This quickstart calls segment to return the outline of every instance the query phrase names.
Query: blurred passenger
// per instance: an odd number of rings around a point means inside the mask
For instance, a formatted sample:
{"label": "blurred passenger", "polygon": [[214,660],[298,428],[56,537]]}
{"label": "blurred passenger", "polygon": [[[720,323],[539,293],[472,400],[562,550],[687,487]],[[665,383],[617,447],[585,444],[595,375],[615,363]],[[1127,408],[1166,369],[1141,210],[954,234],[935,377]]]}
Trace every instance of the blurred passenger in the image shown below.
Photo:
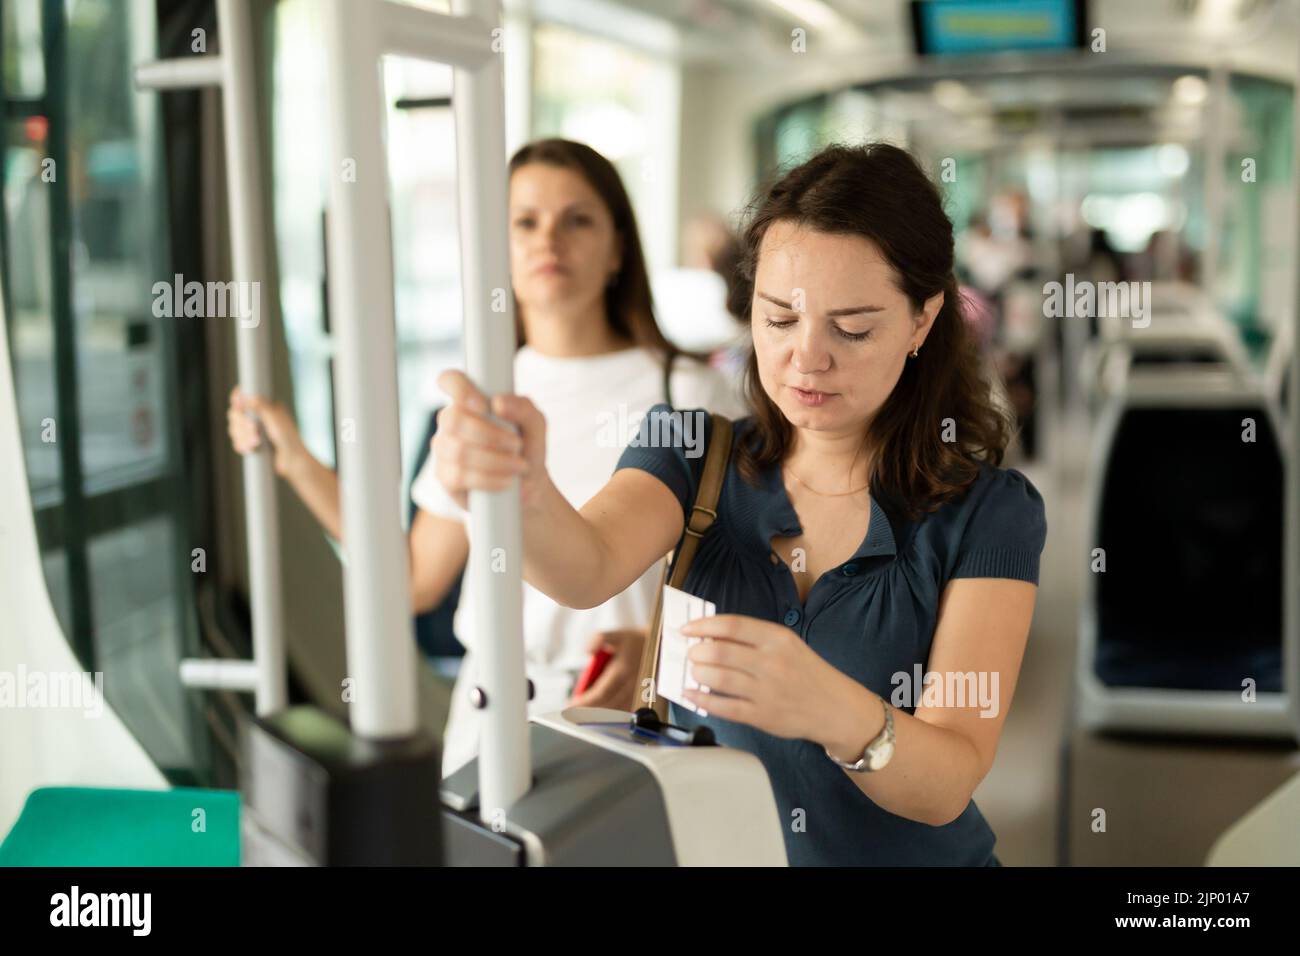
{"label": "blurred passenger", "polygon": [[[575,507],[586,502],[612,471],[640,415],[662,400],[736,415],[740,408],[725,377],[675,348],[658,327],[634,212],[614,166],[588,146],[567,140],[547,139],[525,145],[511,158],[509,188],[510,261],[520,344],[514,363],[514,388],[544,410],[550,426],[546,467],[560,493]],[[536,690],[529,713],[552,711],[567,705],[624,707],[630,700],[660,577],[653,568],[595,606],[581,611],[564,607],[529,585],[523,589],[526,671]],[[233,390],[227,418],[232,445],[243,455],[260,448],[258,420],[275,453],[275,467],[333,537],[343,539],[337,475],[306,450],[291,415],[281,404]],[[468,555],[467,515],[435,479],[432,454],[413,482],[411,496],[419,507],[409,533],[412,607],[417,613],[438,605],[460,577]],[[480,716],[468,699],[477,681],[471,574],[456,614],[455,634],[468,649],[456,683],[444,743],[443,768],[448,774],[477,754]],[[614,655],[589,691],[571,699],[574,677],[601,646]],[[523,446],[514,438],[503,440],[501,450],[517,455]]]}
{"label": "blurred passenger", "polygon": [[1099,228],[1090,229],[1088,256],[1084,268],[1090,279],[1096,282],[1108,282],[1126,281],[1128,271],[1120,254],[1111,244],[1106,230]]}
{"label": "blurred passenger", "polygon": [[989,353],[989,360],[1005,388],[1005,398],[1015,414],[1019,447],[1030,460],[1036,455],[1034,410],[1036,402],[1035,365],[1034,356],[1006,347],[1005,335],[1008,287],[1014,282],[1034,276],[1033,247],[1029,240],[1028,216],[1023,193],[1010,192],[997,195],[990,202],[988,213],[976,213],[960,244],[962,269],[970,279],[972,290],[979,297],[971,299],[968,318],[982,318],[991,323],[991,330],[975,327],[986,334],[980,340]]}
{"label": "blurred passenger", "polygon": [[736,302],[736,296],[742,285],[739,274],[741,247],[739,239],[721,216],[711,213],[701,213],[689,218],[683,229],[682,263],[685,268],[712,271],[724,280],[727,290],[726,305],[729,312],[739,320],[743,320],[745,311],[744,302]]}
{"label": "blurred passenger", "polygon": [[974,287],[963,285],[958,288],[961,301],[961,313],[972,333],[973,338],[982,354],[987,354],[992,351],[997,330],[997,316],[995,303]]}
{"label": "blurred passenger", "polygon": [[1134,281],[1150,281],[1179,280],[1195,285],[1199,280],[1199,261],[1196,253],[1183,243],[1180,233],[1162,228],[1152,233],[1144,250],[1132,257],[1133,269],[1130,278]]}
{"label": "blurred passenger", "polygon": [[[1127,281],[1127,268],[1119,253],[1111,244],[1106,230],[1094,227],[1090,233],[1090,245],[1087,259],[1083,266],[1081,277],[1095,283]],[[1088,316],[1088,336],[1091,341],[1099,335],[1099,316],[1094,312]]]}
{"label": "blurred passenger", "polygon": [[1032,248],[1028,241],[1015,232],[996,234],[986,216],[978,215],[972,218],[971,225],[960,244],[962,269],[969,277],[973,286],[995,301],[999,299],[1008,282],[1023,275],[1032,266]]}
{"label": "blurred passenger", "polygon": [[712,211],[691,215],[683,225],[681,243],[681,267],[658,271],[652,279],[661,326],[674,342],[710,354],[710,364],[734,383],[737,403],[743,401],[738,384],[747,348],[747,328],[739,321],[737,309],[743,314],[743,306],[735,302],[738,284],[739,241],[724,218]]}

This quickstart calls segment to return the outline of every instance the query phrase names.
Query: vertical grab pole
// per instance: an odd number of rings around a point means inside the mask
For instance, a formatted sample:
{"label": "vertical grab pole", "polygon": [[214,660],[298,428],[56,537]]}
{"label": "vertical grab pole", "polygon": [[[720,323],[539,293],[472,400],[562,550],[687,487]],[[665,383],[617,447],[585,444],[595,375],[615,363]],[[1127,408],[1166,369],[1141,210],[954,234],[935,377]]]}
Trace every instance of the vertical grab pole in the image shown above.
{"label": "vertical grab pole", "polygon": [[[512,290],[509,276],[507,182],[504,128],[504,89],[501,56],[494,56],[475,68],[456,67],[453,77],[453,105],[456,127],[465,348],[468,377],[487,396],[512,391],[513,358],[516,348]],[[522,538],[518,486],[500,493],[473,492],[470,496],[470,595],[479,629],[480,676],[485,697],[479,761],[480,813],[484,822],[493,823],[531,787],[522,619]],[[501,20],[497,0],[455,0],[454,15],[475,15],[480,22],[494,26]]]}
{"label": "vertical grab pole", "polygon": [[1204,200],[1205,206],[1205,241],[1200,260],[1201,286],[1217,309],[1219,288],[1217,271],[1220,257],[1220,234],[1225,220],[1226,190],[1225,167],[1227,144],[1227,124],[1230,114],[1231,89],[1228,62],[1222,50],[1216,50],[1209,74],[1207,108],[1204,112],[1206,133]]}
{"label": "vertical grab pole", "polygon": [[399,515],[402,494],[387,177],[382,124],[383,109],[377,5],[371,0],[324,0],[323,9],[328,86],[327,108],[332,124],[328,162],[330,226],[328,248],[330,302],[338,339],[336,366],[341,433],[338,450],[345,555],[344,582],[347,663],[354,691],[350,714],[353,733],[375,739],[411,736],[417,728],[416,666],[409,584],[408,551]]}
{"label": "vertical grab pole", "polygon": [[[233,276],[238,283],[251,283],[255,309],[252,317],[241,316],[235,333],[239,385],[247,393],[268,397],[272,392],[270,323],[261,322],[262,282],[266,275],[266,253],[263,229],[258,119],[255,91],[256,69],[249,10],[244,0],[218,0],[227,186],[229,194]],[[245,491],[253,647],[256,670],[255,709],[260,717],[286,707],[287,691],[278,510],[270,449],[243,458],[242,467]]]}

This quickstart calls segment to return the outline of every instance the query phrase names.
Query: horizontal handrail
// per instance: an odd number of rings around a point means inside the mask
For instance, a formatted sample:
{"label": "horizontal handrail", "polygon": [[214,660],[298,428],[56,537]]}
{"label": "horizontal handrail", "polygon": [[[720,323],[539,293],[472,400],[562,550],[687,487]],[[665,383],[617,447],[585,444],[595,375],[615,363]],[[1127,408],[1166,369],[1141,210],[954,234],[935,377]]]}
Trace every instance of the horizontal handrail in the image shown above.
{"label": "horizontal handrail", "polygon": [[136,66],[134,76],[136,87],[143,90],[170,90],[220,86],[222,81],[222,58],[216,54],[203,56],[174,58],[143,63]]}
{"label": "horizontal handrail", "polygon": [[493,41],[499,37],[495,26],[473,15],[447,15],[421,9],[389,0],[384,0],[376,6],[380,14],[380,46],[383,54],[393,54],[434,61],[468,69],[475,69],[494,56]]}
{"label": "horizontal handrail", "polygon": [[258,686],[258,665],[252,660],[190,659],[182,659],[180,666],[180,680],[186,688],[213,690],[234,690],[254,693]]}

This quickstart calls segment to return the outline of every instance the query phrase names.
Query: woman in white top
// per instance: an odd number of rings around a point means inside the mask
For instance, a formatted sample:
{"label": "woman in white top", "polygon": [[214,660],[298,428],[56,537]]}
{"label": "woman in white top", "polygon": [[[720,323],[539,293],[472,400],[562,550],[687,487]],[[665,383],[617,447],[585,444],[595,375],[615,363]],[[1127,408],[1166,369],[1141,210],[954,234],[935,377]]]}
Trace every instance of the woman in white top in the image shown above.
{"label": "woman in white top", "polygon": [[[560,492],[577,508],[604,485],[641,416],[668,393],[677,407],[705,407],[735,417],[743,408],[733,383],[699,361],[677,353],[655,324],[649,281],[631,203],[614,167],[587,145],[550,138],[523,146],[511,159],[509,197],[511,271],[521,346],[514,361],[515,392],[530,397],[550,423],[547,468]],[[645,629],[652,612],[659,572],[652,568],[629,588],[598,607],[582,610],[567,609],[526,584],[523,603],[526,667],[535,689],[529,713],[553,711],[567,705],[630,707]],[[259,447],[258,419],[275,450],[275,466],[333,537],[342,538],[337,476],[305,449],[289,412],[281,405],[234,390],[227,420],[233,447],[243,455]],[[432,456],[414,480],[411,492],[418,509],[409,534],[412,610],[420,613],[439,605],[465,567],[469,545],[465,515],[435,480]],[[443,770],[448,774],[478,753],[478,715],[467,699],[477,679],[470,575],[465,592],[456,612],[455,633],[468,649],[454,691],[444,743]],[[614,654],[600,678],[583,695],[571,696],[575,676],[602,645]]]}

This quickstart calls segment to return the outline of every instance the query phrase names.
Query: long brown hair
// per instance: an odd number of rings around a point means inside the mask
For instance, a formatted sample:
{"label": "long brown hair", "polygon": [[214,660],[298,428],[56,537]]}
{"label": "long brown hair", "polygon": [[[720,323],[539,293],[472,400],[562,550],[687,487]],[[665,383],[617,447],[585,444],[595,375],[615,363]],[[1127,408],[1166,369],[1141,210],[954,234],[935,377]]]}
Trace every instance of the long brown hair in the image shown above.
{"label": "long brown hair", "polygon": [[[559,138],[545,138],[525,144],[511,158],[508,169],[510,177],[520,168],[531,163],[540,163],[571,170],[581,175],[606,205],[622,243],[621,265],[614,281],[605,289],[605,310],[612,332],[659,355],[667,362],[682,352],[665,337],[656,323],[651,288],[634,211],[619,174],[611,162],[586,144]],[[519,308],[516,300],[517,346],[524,345],[524,332]]]}
{"label": "long brown hair", "polygon": [[[771,223],[783,220],[826,233],[864,237],[874,244],[894,271],[897,284],[919,315],[926,300],[943,291],[945,300],[917,357],[908,358],[900,379],[871,422],[864,437],[873,452],[869,477],[871,490],[912,519],[963,493],[978,474],[980,459],[1000,465],[1013,428],[1006,412],[994,403],[977,347],[963,319],[954,267],[953,226],[944,211],[939,191],[909,153],[889,144],[875,143],[857,146],[831,145],[760,191],[751,206],[742,240],[741,289],[751,317],[757,259],[763,238]],[[763,389],[758,374],[757,357],[751,346],[745,376],[745,389],[754,417],[754,427],[738,449],[738,465],[746,479],[757,481],[760,473],[783,462],[790,449],[793,428]],[[956,440],[943,440],[948,427]]]}

